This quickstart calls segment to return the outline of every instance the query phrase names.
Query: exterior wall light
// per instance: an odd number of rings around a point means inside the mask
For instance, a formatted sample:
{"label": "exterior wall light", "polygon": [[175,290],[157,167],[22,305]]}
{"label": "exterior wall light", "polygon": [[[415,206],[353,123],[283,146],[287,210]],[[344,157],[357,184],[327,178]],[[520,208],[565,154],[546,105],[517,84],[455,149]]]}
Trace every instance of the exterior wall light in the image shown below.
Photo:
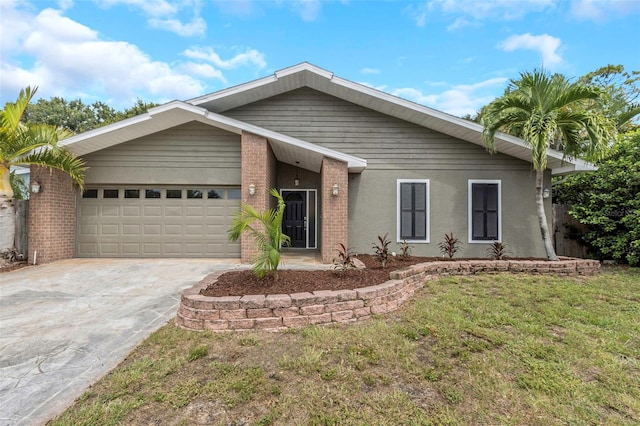
{"label": "exterior wall light", "polygon": [[254,196],[256,192],[256,187],[253,183],[249,185],[248,190],[249,195]]}
{"label": "exterior wall light", "polygon": [[40,183],[36,181],[32,181],[30,185],[30,189],[32,193],[36,194],[40,192],[42,188],[42,187]]}
{"label": "exterior wall light", "polygon": [[339,188],[337,184],[334,184],[332,187],[332,195],[334,196],[338,196],[339,192]]}
{"label": "exterior wall light", "polygon": [[548,188],[544,188],[544,189],[542,194],[544,199],[545,199],[549,198],[550,194],[550,189]]}

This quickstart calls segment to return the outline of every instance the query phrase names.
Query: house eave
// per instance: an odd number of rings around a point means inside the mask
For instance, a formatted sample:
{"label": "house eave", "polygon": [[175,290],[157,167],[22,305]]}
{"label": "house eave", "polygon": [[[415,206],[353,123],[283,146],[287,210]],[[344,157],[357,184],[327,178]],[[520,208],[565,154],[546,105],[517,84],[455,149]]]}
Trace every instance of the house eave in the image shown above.
{"label": "house eave", "polygon": [[[236,107],[261,100],[302,87],[308,87],[378,112],[431,129],[450,136],[484,147],[481,125],[428,107],[396,96],[362,84],[341,78],[328,71],[306,62],[274,72],[271,76],[257,80],[187,101],[189,103],[220,113]],[[531,163],[531,150],[523,140],[503,133],[497,133],[495,139],[495,145],[498,152]],[[550,149],[547,160],[550,169],[556,169],[573,163],[576,167],[576,172],[591,170],[582,166],[574,160],[564,159],[562,154]]]}
{"label": "house eave", "polygon": [[293,165],[298,163],[303,167],[315,172],[320,172],[323,157],[328,157],[346,163],[350,173],[361,173],[367,166],[366,160],[323,147],[286,135],[215,113],[191,104],[179,101],[173,101],[166,104],[152,108],[145,114],[71,137],[60,142],[60,146],[64,147],[75,155],[82,156],[132,140],[165,130],[192,121],[196,121],[240,135],[244,132],[249,132],[268,139],[278,160]]}

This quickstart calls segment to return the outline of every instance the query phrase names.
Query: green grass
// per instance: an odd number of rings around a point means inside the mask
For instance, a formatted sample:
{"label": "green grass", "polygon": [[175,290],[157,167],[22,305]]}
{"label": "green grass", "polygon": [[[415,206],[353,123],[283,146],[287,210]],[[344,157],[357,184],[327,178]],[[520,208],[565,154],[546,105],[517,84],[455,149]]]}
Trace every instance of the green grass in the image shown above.
{"label": "green grass", "polygon": [[128,357],[125,362],[106,376],[55,421],[54,425],[139,424],[234,424],[245,421],[254,425],[323,425],[534,424],[640,424],[640,270],[611,267],[595,278],[555,278],[535,276],[491,275],[443,278],[430,282],[400,311],[357,324],[328,327],[311,327],[279,333],[262,332],[231,334],[198,333],[183,331],[171,323],[152,335]]}

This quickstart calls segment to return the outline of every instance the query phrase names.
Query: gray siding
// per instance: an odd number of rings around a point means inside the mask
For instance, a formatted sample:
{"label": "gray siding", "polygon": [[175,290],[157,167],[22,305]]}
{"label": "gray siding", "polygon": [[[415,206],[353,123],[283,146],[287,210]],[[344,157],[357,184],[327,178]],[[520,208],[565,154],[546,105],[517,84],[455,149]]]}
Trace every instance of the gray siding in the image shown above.
{"label": "gray siding", "polygon": [[240,136],[229,132],[196,122],[192,122],[168,130],[124,143],[84,156],[89,168],[86,175],[86,184],[165,184],[240,185],[240,165],[241,153]]}
{"label": "gray siding", "polygon": [[492,170],[498,167],[511,170],[530,170],[530,163],[504,155],[491,155],[482,147],[431,130],[339,99],[308,88],[302,88],[281,95],[224,112],[225,115],[342,152],[363,158],[368,161],[368,170],[470,170]]}

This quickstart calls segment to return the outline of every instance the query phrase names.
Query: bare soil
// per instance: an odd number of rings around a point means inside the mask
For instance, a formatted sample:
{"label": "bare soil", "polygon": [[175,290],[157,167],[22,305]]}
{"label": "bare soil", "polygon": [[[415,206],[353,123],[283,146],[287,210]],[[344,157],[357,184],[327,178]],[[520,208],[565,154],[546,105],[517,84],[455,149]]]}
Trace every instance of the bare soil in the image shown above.
{"label": "bare soil", "polygon": [[209,297],[240,296],[252,294],[287,294],[325,290],[337,290],[352,289],[376,285],[389,280],[389,273],[414,264],[438,260],[451,260],[456,261],[463,260],[458,258],[450,259],[427,257],[413,257],[405,258],[396,257],[389,261],[384,269],[374,255],[358,255],[357,258],[365,264],[366,269],[350,269],[345,271],[335,270],[293,270],[285,269],[277,271],[277,280],[274,274],[268,275],[263,278],[258,278],[249,270],[227,272],[217,277],[215,273],[204,278],[202,282],[208,286],[199,293]]}

